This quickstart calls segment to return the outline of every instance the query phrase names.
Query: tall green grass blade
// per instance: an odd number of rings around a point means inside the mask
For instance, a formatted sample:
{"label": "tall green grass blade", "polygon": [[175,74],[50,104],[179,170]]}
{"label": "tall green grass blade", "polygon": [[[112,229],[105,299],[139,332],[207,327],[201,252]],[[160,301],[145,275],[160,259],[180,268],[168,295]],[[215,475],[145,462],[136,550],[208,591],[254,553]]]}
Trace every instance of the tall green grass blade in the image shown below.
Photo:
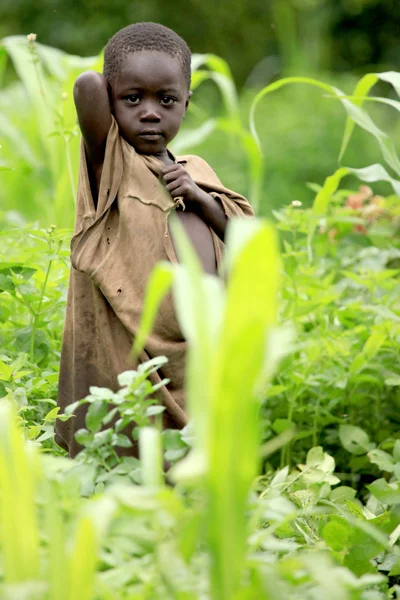
{"label": "tall green grass blade", "polygon": [[259,450],[259,424],[258,420],[257,383],[263,368],[267,346],[268,331],[276,322],[280,264],[276,234],[268,223],[261,223],[258,229],[244,222],[237,221],[231,224],[228,242],[229,279],[220,347],[216,356],[208,423],[211,433],[207,450],[209,470],[207,480],[209,494],[208,533],[212,556],[212,598],[220,600],[228,600],[239,587],[243,569],[247,531],[246,510],[250,485],[256,473]]}
{"label": "tall green grass blade", "polygon": [[312,85],[335,95],[343,93],[334,87],[314,79],[305,77],[287,77],[272,83],[262,89],[255,97],[251,105],[249,115],[249,128],[261,152],[261,143],[257,131],[255,123],[255,115],[257,107],[262,99],[269,94],[289,84],[295,83],[299,83]]}
{"label": "tall green grass blade", "polygon": [[396,195],[400,197],[400,181],[391,177],[384,167],[377,163],[364,168],[356,169],[347,167],[348,172],[354,175],[364,182],[370,182],[385,181],[390,183]]}
{"label": "tall green grass blade", "polygon": [[332,175],[326,178],[323,187],[320,189],[315,198],[312,210],[313,214],[317,217],[321,217],[327,213],[328,207],[332,196],[336,191],[342,179],[349,173],[349,169],[345,167],[341,167]]}
{"label": "tall green grass blade", "polygon": [[187,376],[186,399],[189,413],[196,423],[196,443],[199,448],[204,448],[209,434],[207,420],[210,398],[211,371],[214,360],[216,345],[219,338],[220,318],[223,297],[222,282],[217,278],[204,275],[197,256],[189,239],[180,222],[176,219],[171,219],[171,225],[178,256],[181,264],[176,267],[174,286],[174,296],[178,319],[184,336],[189,345],[186,363]]}
{"label": "tall green grass blade", "polygon": [[357,125],[372,135],[377,140],[384,158],[388,165],[400,176],[400,162],[393,142],[388,135],[375,125],[368,113],[345,98],[340,99],[348,114]]}
{"label": "tall green grass blade", "polygon": [[31,102],[34,105],[37,117],[41,125],[40,132],[43,145],[49,145],[48,136],[54,129],[54,119],[51,108],[53,93],[44,72],[41,62],[38,58],[36,47],[36,43],[28,42],[24,36],[10,36],[2,40],[3,44],[12,60],[15,69],[25,88]]}
{"label": "tall green grass blade", "polygon": [[0,405],[0,511],[1,533],[0,542],[4,579],[4,583],[15,583],[39,579],[39,555],[40,541],[36,509],[36,486],[41,477],[41,473],[35,448],[26,446],[16,422],[11,406],[4,400]]}
{"label": "tall green grass blade", "polygon": [[209,79],[209,72],[205,70],[199,70],[192,73],[191,84],[191,91],[195,91],[199,85],[208,79]]}
{"label": "tall green grass blade", "polygon": [[400,196],[400,182],[390,176],[383,166],[377,163],[364,168],[358,169],[347,167],[341,167],[332,175],[326,178],[323,186],[318,192],[315,198],[312,210],[313,214],[317,217],[324,216],[327,212],[332,195],[336,192],[341,180],[347,175],[352,174],[362,181],[369,182],[385,181],[391,184],[395,193]]}
{"label": "tall green grass blade", "polygon": [[242,145],[246,152],[248,161],[250,178],[249,199],[256,214],[258,214],[261,203],[261,196],[264,172],[264,163],[262,155],[260,152],[256,142],[251,134],[242,127],[239,135]]}
{"label": "tall green grass blade", "polygon": [[150,487],[158,487],[163,484],[162,453],[161,435],[157,429],[152,427],[142,427],[139,431],[139,447],[141,466],[141,481],[142,485]]}
{"label": "tall green grass blade", "polygon": [[[207,78],[204,73],[215,82],[221,93],[222,98],[228,114],[236,122],[240,121],[239,106],[236,89],[233,77],[227,62],[218,56],[211,54],[204,54],[202,55],[194,55],[192,59],[193,81],[196,86]],[[199,70],[201,66],[206,66],[210,71]],[[201,76],[196,73],[201,71]]]}
{"label": "tall green grass blade", "polygon": [[[386,104],[394,108],[398,111],[400,111],[400,102],[389,98],[380,97],[368,96],[363,99],[366,103],[371,102]],[[358,96],[345,96],[345,98],[352,101],[356,101],[360,99]]]}
{"label": "tall green grass blade", "polygon": [[[391,70],[390,72],[374,73],[366,74],[357,84],[353,92],[351,100],[356,105],[361,107],[365,100],[369,100],[368,93],[379,80],[389,83],[393,86],[398,96],[400,96],[400,74]],[[355,123],[350,116],[347,119],[339,157],[339,162],[341,161],[350,141],[354,128]],[[389,100],[387,103],[392,104]],[[380,99],[383,101],[386,99]]]}
{"label": "tall green grass blade", "polygon": [[379,78],[380,80],[391,84],[399,97],[400,97],[400,73],[395,71],[386,71],[388,72],[384,72],[376,74]]}
{"label": "tall green grass blade", "polygon": [[174,153],[178,154],[189,148],[192,148],[204,142],[215,130],[217,126],[217,121],[214,119],[209,119],[197,128],[191,129],[185,129],[179,133],[179,136],[173,141],[172,146]]}
{"label": "tall green grass blade", "polygon": [[66,529],[64,520],[60,509],[59,498],[56,489],[56,484],[51,481],[47,483],[46,494],[47,505],[46,506],[46,521],[48,541],[48,554],[49,560],[48,569],[49,591],[49,600],[65,600],[68,589],[68,570],[66,569],[67,559],[65,548],[66,534]]}
{"label": "tall green grass blade", "polygon": [[150,333],[157,315],[157,312],[163,299],[171,287],[173,278],[173,274],[172,265],[168,263],[158,263],[152,272],[147,285],[144,303],[145,308],[142,314],[140,326],[135,339],[132,351],[133,355],[137,357],[143,349],[148,336]]}
{"label": "tall green grass blade", "polygon": [[[357,96],[357,100],[353,103],[361,107],[365,98],[368,94],[371,88],[375,85],[378,80],[377,74],[368,74],[363,77],[360,80],[354,88],[353,96]],[[349,144],[356,122],[354,122],[349,115],[346,120],[345,128],[338,160],[340,163]]]}
{"label": "tall green grass blade", "polygon": [[264,163],[262,155],[254,138],[249,131],[244,128],[239,122],[235,128],[230,119],[219,119],[217,122],[217,128],[230,135],[234,134],[238,139],[246,153],[250,178],[249,197],[254,210],[257,213],[260,207],[262,186],[264,170]]}
{"label": "tall green grass blade", "polygon": [[[279,89],[287,84],[296,83],[305,83],[327,91],[340,101],[351,119],[363,129],[375,137],[381,149],[384,159],[395,172],[400,175],[400,161],[398,157],[393,143],[389,136],[375,125],[368,113],[354,103],[346,99],[345,94],[339,89],[314,79],[301,77],[290,77],[278,81],[271,84],[262,89],[256,96],[252,103],[250,111],[250,130],[261,150],[261,144],[256,130],[255,121],[255,111],[260,101],[268,94]],[[346,137],[350,134],[347,132]]]}
{"label": "tall green grass blade", "polygon": [[68,592],[65,600],[93,600],[94,582],[98,558],[98,537],[96,529],[92,520],[89,516],[83,515],[77,523],[77,528],[68,564]]}
{"label": "tall green grass blade", "polygon": [[3,82],[3,78],[7,63],[8,59],[8,56],[6,51],[4,47],[0,45],[0,86],[2,86]]}

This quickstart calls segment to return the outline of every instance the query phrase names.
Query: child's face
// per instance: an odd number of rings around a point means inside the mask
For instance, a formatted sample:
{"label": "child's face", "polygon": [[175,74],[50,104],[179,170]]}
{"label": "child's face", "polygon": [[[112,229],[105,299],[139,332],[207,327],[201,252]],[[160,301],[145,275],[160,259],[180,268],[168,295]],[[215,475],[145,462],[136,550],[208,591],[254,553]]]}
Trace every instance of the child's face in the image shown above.
{"label": "child's face", "polygon": [[190,96],[179,59],[157,51],[141,51],[128,55],[124,61],[121,69],[112,85],[112,110],[120,129],[122,137],[140,153],[160,155],[164,154],[167,144],[177,135],[188,105]]}

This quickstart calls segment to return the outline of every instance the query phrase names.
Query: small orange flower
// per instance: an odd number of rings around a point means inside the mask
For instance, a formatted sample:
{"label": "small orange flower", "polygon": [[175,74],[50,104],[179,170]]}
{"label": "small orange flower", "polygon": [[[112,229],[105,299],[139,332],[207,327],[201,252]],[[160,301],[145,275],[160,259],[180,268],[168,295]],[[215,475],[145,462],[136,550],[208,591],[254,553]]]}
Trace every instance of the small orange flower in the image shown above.
{"label": "small orange flower", "polygon": [[359,233],[365,235],[367,231],[365,226],[362,224],[355,224],[353,228],[353,232],[355,233]]}
{"label": "small orange flower", "polygon": [[383,215],[384,211],[385,199],[380,196],[374,196],[366,206],[364,206],[361,212],[362,217],[366,219],[371,223]]}
{"label": "small orange flower", "polygon": [[333,244],[335,241],[336,236],[338,235],[339,231],[335,226],[334,228],[330,229],[328,233],[328,238],[330,243]]}
{"label": "small orange flower", "polygon": [[373,197],[373,192],[370,187],[365,185],[361,185],[358,192],[355,193],[348,196],[345,206],[354,210],[359,210],[363,207],[365,202]]}

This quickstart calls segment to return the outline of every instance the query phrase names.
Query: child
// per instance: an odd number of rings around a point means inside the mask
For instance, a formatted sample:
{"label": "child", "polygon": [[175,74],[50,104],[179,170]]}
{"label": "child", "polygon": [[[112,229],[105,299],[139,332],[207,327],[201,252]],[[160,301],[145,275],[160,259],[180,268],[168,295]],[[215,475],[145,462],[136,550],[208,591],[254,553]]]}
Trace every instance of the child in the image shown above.
{"label": "child", "polygon": [[[117,32],[106,45],[104,60],[104,75],[89,71],[80,75],[75,83],[74,96],[82,138],[76,221],[71,247],[71,268],[61,360],[58,403],[62,413],[66,405],[87,396],[91,385],[118,389],[117,375],[133,365],[128,361],[132,342],[139,325],[147,280],[155,264],[161,260],[177,261],[168,225],[168,215],[175,211],[191,239],[205,272],[219,273],[226,222],[231,216],[254,215],[246,199],[224,187],[211,167],[199,157],[189,156],[176,159],[167,146],[178,133],[190,101],[191,53],[185,42],[172,30],[156,23],[136,23]],[[187,421],[184,403],[184,362],[186,347],[175,316],[172,299],[170,294],[162,304],[154,327],[140,361],[164,354],[169,360],[162,373],[154,375],[153,383],[160,382],[160,376],[170,378],[170,383],[159,391],[159,398],[166,408],[164,423],[166,427],[183,427]],[[81,449],[74,439],[75,431],[84,426],[84,410],[78,411],[76,417],[56,426],[56,441],[73,456]]]}

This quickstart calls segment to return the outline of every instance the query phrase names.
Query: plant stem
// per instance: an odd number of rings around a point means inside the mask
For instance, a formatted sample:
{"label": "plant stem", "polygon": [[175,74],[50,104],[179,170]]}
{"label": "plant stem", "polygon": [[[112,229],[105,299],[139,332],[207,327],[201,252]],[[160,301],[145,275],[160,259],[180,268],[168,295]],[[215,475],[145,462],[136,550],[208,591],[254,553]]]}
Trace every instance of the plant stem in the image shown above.
{"label": "plant stem", "polygon": [[75,206],[76,201],[77,191],[75,186],[73,170],[72,165],[71,155],[70,151],[69,142],[66,135],[64,135],[64,138],[66,150],[66,154],[68,171],[73,200]]}
{"label": "plant stem", "polygon": [[39,303],[37,311],[36,311],[32,326],[31,338],[30,343],[30,359],[32,363],[34,360],[34,354],[35,334],[43,300],[44,294],[46,289],[49,276],[53,261],[54,260],[50,260],[48,264],[44,281],[42,286],[40,300],[39,298]]}

